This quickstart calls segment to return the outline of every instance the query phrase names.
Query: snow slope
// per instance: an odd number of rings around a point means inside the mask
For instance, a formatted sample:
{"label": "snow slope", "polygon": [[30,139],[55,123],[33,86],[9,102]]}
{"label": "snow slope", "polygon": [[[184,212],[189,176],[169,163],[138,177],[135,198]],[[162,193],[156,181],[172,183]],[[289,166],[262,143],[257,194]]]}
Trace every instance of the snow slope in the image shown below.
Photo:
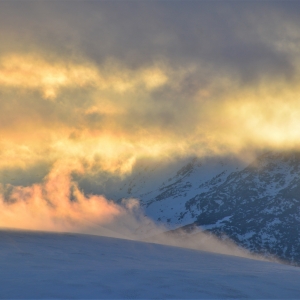
{"label": "snow slope", "polygon": [[229,175],[246,167],[245,163],[235,157],[208,157],[206,158],[191,158],[168,164],[162,165],[149,162],[139,166],[132,175],[125,179],[122,183],[118,183],[112,187],[114,192],[103,192],[107,197],[116,200],[118,199],[134,197],[140,200],[147,216],[169,227],[170,229],[186,225],[196,221],[199,211],[196,209],[187,209],[186,204],[188,200],[192,199],[200,193],[205,192],[211,188],[211,185],[215,187],[225,181]]}
{"label": "snow slope", "polygon": [[300,299],[300,268],[267,262],[167,246],[105,237],[71,234],[61,234],[34,232],[0,231],[0,299],[21,299],[72,298],[139,299],[152,298],[163,299],[204,299],[240,299],[244,298],[261,299]]}

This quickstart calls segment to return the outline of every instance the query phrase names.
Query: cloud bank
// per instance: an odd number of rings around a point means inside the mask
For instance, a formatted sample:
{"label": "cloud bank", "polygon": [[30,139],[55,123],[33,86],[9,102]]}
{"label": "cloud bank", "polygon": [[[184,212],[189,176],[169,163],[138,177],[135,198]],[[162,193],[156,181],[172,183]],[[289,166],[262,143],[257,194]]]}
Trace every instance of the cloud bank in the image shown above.
{"label": "cloud bank", "polygon": [[[109,211],[111,216],[122,215],[126,211],[100,196],[86,196],[72,179],[73,172],[83,174],[87,177],[100,172],[123,176],[130,173],[138,159],[170,160],[184,157],[229,154],[244,156],[246,151],[271,150],[299,150],[300,128],[299,80],[300,76],[300,41],[298,12],[300,8],[299,2],[270,2],[236,1],[220,2],[190,1],[186,2],[160,1],[1,1],[0,6],[0,175],[2,186],[2,226],[17,225],[20,212],[25,212],[21,220],[28,228],[55,229],[70,227],[88,218],[91,222],[102,219],[101,211]],[[20,206],[14,204],[15,199],[22,199]],[[78,202],[69,201],[74,196]],[[51,206],[58,208],[51,212]]]}

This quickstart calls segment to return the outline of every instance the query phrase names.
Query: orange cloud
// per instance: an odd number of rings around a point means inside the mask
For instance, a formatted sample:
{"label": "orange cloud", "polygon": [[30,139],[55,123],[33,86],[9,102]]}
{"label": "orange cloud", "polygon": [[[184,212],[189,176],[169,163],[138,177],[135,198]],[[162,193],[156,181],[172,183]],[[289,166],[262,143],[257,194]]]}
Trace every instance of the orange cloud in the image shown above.
{"label": "orange cloud", "polygon": [[[5,227],[23,229],[29,229],[53,231],[87,231],[95,226],[111,222],[116,217],[125,214],[125,210],[121,207],[107,200],[102,196],[84,196],[75,183],[70,180],[70,166],[56,164],[43,183],[25,187],[17,186],[12,188],[9,199],[4,200],[3,192],[0,197],[0,227]],[[72,170],[77,169],[73,165]]]}
{"label": "orange cloud", "polygon": [[104,90],[113,90],[120,93],[136,89],[139,85],[149,90],[157,88],[167,83],[168,79],[166,71],[156,66],[152,66],[134,72],[127,69],[123,66],[112,61],[108,61],[101,71],[89,62],[73,62],[49,61],[38,55],[28,55],[12,54],[0,57],[0,86],[22,89],[38,90],[42,92],[44,98],[49,99],[55,99],[58,95],[59,91],[64,88],[80,88],[92,86],[97,89]]}

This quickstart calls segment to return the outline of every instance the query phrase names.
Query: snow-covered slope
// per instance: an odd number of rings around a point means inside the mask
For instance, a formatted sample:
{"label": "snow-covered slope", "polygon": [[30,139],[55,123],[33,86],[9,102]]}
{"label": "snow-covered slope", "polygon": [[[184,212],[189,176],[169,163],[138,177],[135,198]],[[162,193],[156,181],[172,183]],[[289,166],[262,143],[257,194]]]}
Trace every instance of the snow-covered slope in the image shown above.
{"label": "snow-covered slope", "polygon": [[[123,185],[119,189],[121,192],[119,199],[123,198],[134,197],[140,199],[141,203],[147,215],[153,219],[167,225],[171,228],[186,225],[195,221],[198,215],[198,211],[190,210],[186,210],[186,202],[200,193],[209,189],[205,184],[210,181],[215,187],[217,183],[225,180],[227,176],[233,172],[244,168],[246,164],[237,159],[228,157],[221,159],[217,157],[212,157],[203,159],[191,158],[187,160],[180,161],[176,164],[165,165],[163,169],[160,165],[151,166],[151,164],[124,181]],[[200,189],[201,184],[203,185]]]}
{"label": "snow-covered slope", "polygon": [[[194,222],[203,229],[213,232],[219,236],[224,234],[232,239],[238,244],[254,252],[271,254],[294,263],[300,263],[300,153],[273,153],[269,152],[260,156],[252,163],[248,165],[236,159],[230,158],[219,158],[191,159],[182,163],[176,170],[172,169],[169,173],[155,173],[155,169],[150,173],[146,170],[125,181],[120,189],[124,191],[121,197],[134,197],[139,198],[147,216],[172,228],[186,225]],[[155,182],[150,178],[155,177]]]}
{"label": "snow-covered slope", "polygon": [[26,232],[0,231],[0,299],[47,299],[51,298],[98,299],[199,299],[242,299],[246,298],[259,299],[300,299],[300,269],[290,266],[192,250],[161,245],[95,236],[68,234],[58,234]]}
{"label": "snow-covered slope", "polygon": [[218,234],[225,233],[238,243],[253,251],[262,253],[267,252],[299,264],[300,260],[300,156],[295,154],[291,155],[283,154],[279,155],[269,154],[261,157],[242,171],[233,173],[226,178],[225,182],[218,186],[200,194],[185,203],[188,210],[197,207],[199,212],[196,223]]}

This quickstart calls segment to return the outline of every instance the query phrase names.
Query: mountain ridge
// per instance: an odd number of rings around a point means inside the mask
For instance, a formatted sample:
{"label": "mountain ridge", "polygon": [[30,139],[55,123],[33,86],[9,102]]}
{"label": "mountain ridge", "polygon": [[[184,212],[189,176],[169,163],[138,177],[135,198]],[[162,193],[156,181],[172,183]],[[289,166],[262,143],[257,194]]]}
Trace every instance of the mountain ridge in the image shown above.
{"label": "mountain ridge", "polygon": [[158,185],[153,185],[151,190],[146,191],[141,189],[140,181],[147,182],[147,172],[142,173],[128,184],[128,193],[124,193],[122,198],[131,197],[138,198],[147,216],[159,223],[163,224],[172,229],[194,223],[203,230],[223,238],[225,236],[231,239],[240,246],[244,247],[253,252],[266,255],[275,255],[294,264],[300,264],[300,152],[267,152],[257,157],[252,163],[248,164],[234,158],[192,158],[166,177],[162,177]]}

